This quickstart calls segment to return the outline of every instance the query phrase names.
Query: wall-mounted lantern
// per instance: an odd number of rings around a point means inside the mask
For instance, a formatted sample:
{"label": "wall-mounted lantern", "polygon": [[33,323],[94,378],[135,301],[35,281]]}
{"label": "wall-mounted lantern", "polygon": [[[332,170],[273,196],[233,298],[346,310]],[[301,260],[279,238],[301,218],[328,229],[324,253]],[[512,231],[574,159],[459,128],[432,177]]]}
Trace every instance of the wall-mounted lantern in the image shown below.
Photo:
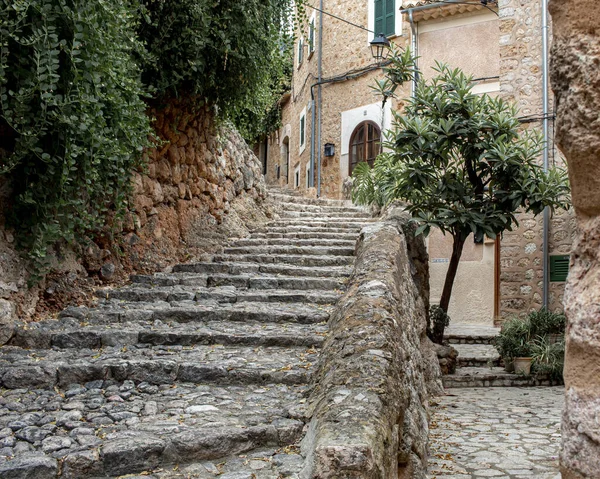
{"label": "wall-mounted lantern", "polygon": [[324,156],[329,157],[333,157],[335,154],[335,145],[332,143],[326,143],[324,146]]}
{"label": "wall-mounted lantern", "polygon": [[389,52],[390,47],[390,43],[383,33],[379,33],[370,43],[373,58],[378,62],[380,62],[386,59]]}

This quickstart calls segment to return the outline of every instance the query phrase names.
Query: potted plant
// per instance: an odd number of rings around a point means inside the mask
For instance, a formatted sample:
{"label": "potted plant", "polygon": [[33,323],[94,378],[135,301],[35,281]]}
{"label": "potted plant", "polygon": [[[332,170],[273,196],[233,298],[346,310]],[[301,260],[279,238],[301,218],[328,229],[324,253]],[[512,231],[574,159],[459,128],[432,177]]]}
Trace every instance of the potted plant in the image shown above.
{"label": "potted plant", "polygon": [[532,374],[549,376],[553,379],[561,379],[564,359],[564,336],[566,321],[564,314],[554,313],[544,309],[532,312],[524,318],[514,317],[504,323],[499,336],[496,340],[496,347],[504,362],[506,370],[512,373],[511,364],[515,373],[528,375]]}
{"label": "potted plant", "polygon": [[531,350],[533,361],[533,369],[535,374],[547,376],[552,380],[562,382],[563,377],[563,373],[565,346],[564,340],[552,341],[549,335],[536,338],[533,343]]}
{"label": "potted plant", "polygon": [[[527,364],[531,365],[531,347],[530,342],[531,334],[531,326],[529,321],[525,319],[514,317],[503,324],[500,334],[496,340],[496,347],[505,364],[505,369],[509,372],[513,372],[526,371],[528,368]],[[519,365],[519,371],[516,370],[516,362],[517,358]]]}

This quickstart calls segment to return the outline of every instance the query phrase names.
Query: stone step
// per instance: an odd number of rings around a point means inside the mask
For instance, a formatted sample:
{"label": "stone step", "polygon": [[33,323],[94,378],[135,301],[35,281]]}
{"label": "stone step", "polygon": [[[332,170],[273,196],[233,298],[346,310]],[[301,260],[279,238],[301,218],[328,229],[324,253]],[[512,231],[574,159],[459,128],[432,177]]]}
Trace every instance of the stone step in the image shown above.
{"label": "stone step", "polygon": [[341,200],[322,198],[310,198],[299,195],[280,192],[273,192],[269,194],[269,196],[275,204],[288,203],[292,203],[308,205],[331,206],[350,207],[354,206],[350,200]]}
{"label": "stone step", "polygon": [[352,235],[357,238],[363,226],[359,226],[350,228],[339,228],[324,226],[310,226],[305,225],[299,226],[273,226],[271,225],[259,228],[253,232],[253,235],[257,233],[274,234],[293,234],[298,233],[311,234],[322,233],[346,235]]}
{"label": "stone step", "polygon": [[370,218],[372,215],[367,209],[357,206],[341,206],[329,205],[305,204],[294,202],[279,201],[277,204],[283,211],[287,212],[291,211],[296,212],[333,213],[358,213],[367,214]]}
{"label": "stone step", "polygon": [[471,366],[475,367],[498,366],[500,365],[500,357],[498,351],[494,346],[487,344],[453,344],[453,348],[457,350],[459,354],[457,360],[457,365],[460,367],[467,367]]}
{"label": "stone step", "polygon": [[210,321],[167,324],[159,321],[140,321],[124,324],[117,321],[112,324],[88,326],[70,318],[62,318],[57,321],[45,321],[17,329],[10,345],[31,349],[47,349],[51,348],[68,349],[98,349],[102,347],[117,346],[148,345],[154,346],[165,345],[191,346],[196,345],[227,345],[293,347],[321,347],[327,332],[327,327],[323,324],[283,324],[246,321],[247,322]]}
{"label": "stone step", "polygon": [[147,303],[156,302],[165,302],[172,303],[179,302],[206,301],[210,300],[222,303],[249,302],[263,302],[267,303],[276,302],[304,302],[316,304],[335,304],[342,291],[300,290],[270,289],[255,290],[237,289],[232,286],[228,286],[209,288],[199,288],[180,286],[168,287],[145,288],[141,287],[127,287],[116,289],[107,289],[99,290],[96,295],[102,298],[133,302],[138,301]]}
{"label": "stone step", "polygon": [[[268,467],[277,472],[277,465],[285,462],[273,450],[291,445],[301,437],[306,418],[304,410],[298,406],[303,400],[306,389],[302,386],[269,384],[264,387],[251,386],[229,386],[187,383],[152,385],[148,383],[117,382],[107,379],[73,385],[62,391],[24,390],[4,390],[0,394],[3,409],[7,412],[0,420],[5,436],[2,443],[7,444],[10,459],[0,463],[0,478],[49,478],[58,476],[73,479],[89,477],[118,477],[138,473],[146,475],[156,469],[165,471],[186,470],[186,464],[200,461],[205,466],[203,474],[178,477],[213,477],[213,473],[246,473],[245,477],[250,477],[257,465],[249,461],[234,460],[233,457],[255,449],[273,457],[274,464]],[[223,457],[232,458],[230,464],[223,464]]]}
{"label": "stone step", "polygon": [[291,218],[289,219],[281,219],[270,222],[267,226],[267,228],[276,227],[284,227],[288,228],[297,227],[322,228],[333,228],[351,230],[360,229],[374,222],[366,219],[355,220],[344,218],[329,218],[325,220],[321,219],[297,219]]}
{"label": "stone step", "polygon": [[499,335],[500,329],[489,325],[467,324],[461,323],[451,324],[445,330],[444,338],[448,343],[453,345],[458,344],[484,344],[493,345],[496,337]]}
{"label": "stone step", "polygon": [[354,248],[356,243],[357,235],[352,235],[351,239],[331,238],[315,238],[315,237],[303,239],[303,238],[268,238],[260,237],[255,239],[254,234],[252,238],[234,240],[229,244],[234,247],[255,246],[265,245],[272,246],[289,246],[300,247],[304,246],[327,247],[345,247]]}
{"label": "stone step", "polygon": [[157,273],[153,275],[132,275],[131,280],[134,285],[148,288],[170,286],[196,286],[209,287],[234,286],[239,289],[282,289],[303,290],[318,289],[329,290],[342,288],[346,280],[341,278],[297,277],[285,276],[281,277],[269,275],[253,274],[232,275],[224,274],[214,274],[202,275],[186,273]]}
{"label": "stone step", "polygon": [[[258,302],[216,303],[212,304],[197,302],[172,306],[168,303],[161,303],[160,307],[155,307],[156,303],[128,302],[114,302],[110,300],[103,300],[99,306],[94,308],[78,307],[68,307],[60,313],[59,318],[64,319],[64,324],[71,325],[78,323],[82,326],[91,325],[105,325],[122,323],[124,327],[138,323],[154,323],[159,321],[170,325],[207,322],[234,322],[285,323],[314,324],[327,322],[332,306],[295,303],[264,303]],[[51,321],[50,326],[56,323]]]}
{"label": "stone step", "polygon": [[264,245],[250,246],[228,247],[224,249],[224,254],[253,255],[261,254],[292,255],[329,256],[354,256],[354,246],[300,246],[286,245],[282,246]]}
{"label": "stone step", "polygon": [[319,212],[311,211],[295,211],[285,210],[280,213],[280,219],[294,219],[322,221],[329,219],[336,221],[366,221],[373,220],[373,216],[367,212],[353,211],[346,212],[326,211]]}
{"label": "stone step", "polygon": [[308,232],[287,231],[283,232],[261,232],[263,233],[256,232],[252,234],[251,239],[271,238],[286,239],[313,239],[317,240],[322,239],[331,239],[357,242],[356,241],[358,237],[358,233],[350,232],[351,233],[337,232]]}
{"label": "stone step", "polygon": [[263,384],[270,383],[293,384],[304,384],[308,382],[313,366],[317,359],[317,350],[312,348],[225,346],[214,345],[174,346],[149,346],[144,343],[127,347],[120,346],[78,350],[72,349],[37,349],[27,350],[6,345],[0,352],[0,385],[6,389],[49,389],[98,380],[106,380],[144,382],[156,385],[183,382],[229,384]]}
{"label": "stone step", "polygon": [[557,383],[547,378],[537,378],[534,376],[526,376],[508,373],[503,368],[497,367],[462,367],[457,369],[455,374],[443,376],[443,383],[445,388],[461,388],[484,387],[520,387],[549,386]]}
{"label": "stone step", "polygon": [[348,266],[330,266],[320,267],[314,266],[308,267],[283,264],[255,263],[237,263],[197,262],[177,265],[173,267],[174,274],[183,273],[188,273],[207,274],[211,273],[234,274],[259,273],[277,275],[291,276],[332,277],[336,277],[340,278],[350,276],[352,268]]}
{"label": "stone step", "polygon": [[311,266],[319,267],[336,266],[351,266],[354,262],[354,256],[324,255],[308,255],[276,254],[221,254],[213,256],[214,262],[236,262],[269,263],[273,264],[308,267]]}

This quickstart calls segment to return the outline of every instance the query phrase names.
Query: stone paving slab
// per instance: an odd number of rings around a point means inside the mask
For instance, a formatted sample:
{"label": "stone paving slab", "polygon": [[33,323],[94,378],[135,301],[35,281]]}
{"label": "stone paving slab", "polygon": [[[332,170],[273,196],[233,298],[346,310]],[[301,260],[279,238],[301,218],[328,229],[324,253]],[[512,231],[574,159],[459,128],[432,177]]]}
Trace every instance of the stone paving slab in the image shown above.
{"label": "stone paving slab", "polygon": [[445,329],[444,338],[451,344],[492,344],[495,337],[499,335],[501,329],[489,325],[458,323],[452,323]]}
{"label": "stone paving slab", "polygon": [[545,377],[537,378],[534,376],[526,376],[506,372],[503,367],[495,367],[468,366],[457,368],[456,373],[451,375],[446,375],[442,378],[445,388],[462,388],[485,387],[518,387],[541,386],[548,386],[553,385],[551,381]]}
{"label": "stone paving slab", "polygon": [[144,343],[125,347],[106,347],[99,350],[90,349],[46,350],[27,350],[16,347],[6,346],[0,350],[0,374],[2,387],[9,389],[30,388],[51,389],[57,386],[65,387],[70,384],[110,378],[119,381],[130,380],[155,384],[169,384],[178,382],[216,382],[220,384],[241,384],[275,382],[286,384],[306,384],[319,354],[314,348],[292,347],[283,348],[273,347],[234,347],[217,345],[209,346],[200,345],[188,346],[177,345],[161,346],[151,346]]}
{"label": "stone paving slab", "polygon": [[63,349],[78,348],[98,349],[102,347],[119,346],[128,346],[140,344],[155,345],[180,345],[184,346],[221,344],[226,345],[272,346],[284,347],[292,346],[320,347],[324,341],[328,330],[326,324],[269,323],[255,322],[205,321],[181,324],[177,323],[170,325],[159,320],[153,321],[138,321],[134,323],[119,323],[91,326],[71,318],[64,318],[57,321],[47,321],[24,326],[18,329],[10,345],[40,349],[59,348]]}
{"label": "stone paving slab", "polygon": [[[354,256],[318,255],[305,254],[301,255],[285,254],[277,254],[273,253],[269,254],[258,253],[256,254],[220,254],[213,257],[214,262],[227,262],[260,263],[283,264],[306,267],[351,266],[354,262]],[[359,230],[357,229],[357,236]]]}
{"label": "stone paving slab", "polygon": [[457,360],[460,367],[468,366],[497,366],[500,360],[500,356],[495,346],[486,344],[453,344],[452,346],[459,353]]}
{"label": "stone paving slab", "polygon": [[266,274],[291,276],[332,277],[346,277],[350,275],[352,271],[351,266],[327,266],[323,267],[315,266],[307,267],[288,264],[246,263],[242,263],[222,262],[218,263],[212,262],[198,262],[194,263],[175,265],[172,274],[190,274],[190,276],[197,274],[205,275],[210,273],[233,274],[248,274],[252,273],[257,274],[261,273]]}
{"label": "stone paving slab", "polygon": [[233,286],[204,287],[184,286],[159,286],[152,288],[135,285],[117,289],[101,289],[96,292],[96,297],[131,302],[137,301],[144,302],[166,302],[171,303],[185,301],[208,301],[212,300],[222,303],[249,302],[305,302],[315,304],[334,304],[344,291],[338,290],[314,290],[308,289],[304,290],[284,289],[257,289],[237,288]]}
{"label": "stone paving slab", "polygon": [[[0,477],[5,477],[2,471],[15,473],[15,463],[21,463],[23,471],[43,471],[41,477],[52,477],[60,460],[64,477],[76,478],[96,473],[105,477],[135,471],[142,472],[157,467],[165,460],[174,465],[180,460],[204,460],[205,475],[187,477],[212,477],[229,473],[240,473],[244,468],[250,473],[256,469],[264,472],[260,477],[269,477],[264,469],[272,470],[281,464],[283,471],[292,469],[298,462],[278,455],[286,453],[280,449],[261,450],[245,455],[211,462],[206,460],[242,453],[258,446],[284,446],[294,443],[302,433],[305,417],[305,387],[270,384],[263,386],[220,386],[188,383],[157,385],[127,381],[120,383],[99,380],[82,384],[73,384],[63,392],[36,390],[0,390]],[[175,475],[179,467],[167,466],[154,477],[186,477]],[[254,462],[253,458],[267,459],[263,465]]]}
{"label": "stone paving slab", "polygon": [[430,430],[430,454],[428,479],[477,479],[491,477],[501,479],[520,479],[524,478],[547,479],[559,479],[558,464],[561,412],[564,402],[564,387],[537,387],[528,389],[511,388],[448,389],[446,396],[435,399]]}
{"label": "stone paving slab", "polygon": [[[328,320],[332,306],[300,303],[269,303],[251,302],[219,303],[215,301],[183,301],[170,303],[166,302],[128,302],[119,300],[101,299],[95,308],[77,307],[69,307],[60,313],[59,317],[69,324],[74,319],[80,321],[82,325],[95,324],[130,323],[162,321],[170,325],[178,323],[188,323],[208,321],[232,321],[241,322],[252,321],[270,323],[296,323],[308,324],[321,323]],[[41,323],[50,327],[62,327],[54,321]]]}
{"label": "stone paving slab", "polygon": [[202,275],[186,273],[157,273],[153,275],[132,275],[131,280],[134,286],[151,288],[169,286],[218,287],[223,286],[233,286],[239,289],[285,289],[298,290],[337,289],[343,288],[347,278],[300,276],[302,277],[286,276],[279,276],[263,273],[237,274],[223,274],[219,273]]}

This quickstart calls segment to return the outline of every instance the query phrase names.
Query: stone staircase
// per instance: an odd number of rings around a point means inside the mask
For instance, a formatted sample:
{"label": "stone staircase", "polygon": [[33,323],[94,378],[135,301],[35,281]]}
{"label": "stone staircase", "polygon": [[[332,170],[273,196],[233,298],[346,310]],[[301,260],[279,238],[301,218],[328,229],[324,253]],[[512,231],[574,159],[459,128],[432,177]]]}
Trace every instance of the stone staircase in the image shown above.
{"label": "stone staircase", "polygon": [[186,477],[233,479],[296,477],[303,461],[297,445],[305,432],[307,384],[325,338],[330,310],[342,293],[353,264],[354,244],[362,226],[373,220],[367,212],[339,201],[307,198],[273,188],[269,194],[281,208],[281,217],[245,239],[235,240],[209,262],[180,264],[167,273],[132,276],[130,286],[100,290],[96,307],[68,307],[55,319],[20,327],[10,346],[0,348],[0,478],[89,478],[131,476],[162,478]]}
{"label": "stone staircase", "polygon": [[538,378],[506,372],[501,363],[501,359],[494,345],[494,339],[499,333],[499,328],[481,325],[451,324],[445,331],[445,340],[458,351],[457,366],[456,373],[452,375],[444,375],[443,380],[445,388],[503,387],[549,386],[553,384],[549,379]]}

